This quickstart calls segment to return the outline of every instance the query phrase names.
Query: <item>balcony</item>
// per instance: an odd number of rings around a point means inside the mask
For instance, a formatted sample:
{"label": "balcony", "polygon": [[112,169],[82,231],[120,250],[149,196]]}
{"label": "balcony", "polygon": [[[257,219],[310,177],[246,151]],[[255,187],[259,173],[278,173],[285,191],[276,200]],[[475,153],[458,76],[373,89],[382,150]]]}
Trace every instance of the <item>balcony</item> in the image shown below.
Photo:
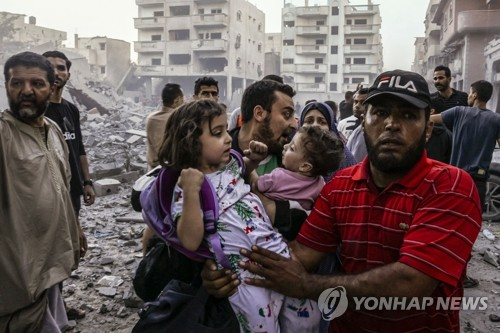
{"label": "balcony", "polygon": [[439,56],[441,52],[441,49],[439,44],[435,45],[429,45],[427,48],[426,53],[426,57]]}
{"label": "balcony", "polygon": [[163,7],[164,1],[160,0],[159,0],[137,0],[135,1],[136,5],[162,5]]}
{"label": "balcony", "polygon": [[138,53],[151,52],[161,52],[165,51],[166,47],[166,43],[163,41],[136,41],[138,42],[134,42],[134,51]]}
{"label": "balcony", "polygon": [[326,84],[324,83],[296,83],[296,90],[300,92],[325,92],[326,90]]}
{"label": "balcony", "polygon": [[373,15],[379,12],[379,8],[378,5],[361,5],[357,6],[346,6],[345,9],[345,16],[354,16],[365,15],[363,16],[369,15]]}
{"label": "balcony", "polygon": [[344,74],[374,74],[374,73],[378,74],[380,71],[379,65],[375,64],[344,64]]}
{"label": "balcony", "polygon": [[327,54],[329,48],[325,45],[297,45],[296,48],[296,52],[297,54],[306,55],[323,55]]}
{"label": "balcony", "polygon": [[375,49],[381,46],[380,45],[366,44],[345,44],[344,47],[344,53],[347,54],[360,54],[373,53],[377,50]]}
{"label": "balcony", "polygon": [[194,0],[195,3],[204,5],[205,4],[211,4],[226,3],[229,1],[227,0]]}
{"label": "balcony", "polygon": [[151,29],[164,28],[166,23],[166,18],[164,17],[145,17],[143,18],[134,18],[134,27],[137,29]]}
{"label": "balcony", "polygon": [[197,40],[193,40],[191,44],[191,49],[195,52],[226,52],[227,49],[228,51],[228,42],[227,40],[219,39],[199,39]]}
{"label": "balcony", "polygon": [[299,17],[310,17],[308,18],[317,17],[323,17],[328,16],[329,12],[329,7],[323,6],[314,6],[312,7],[297,7],[296,12],[296,16]]}
{"label": "balcony", "polygon": [[135,74],[139,76],[165,76],[166,74],[166,67],[160,65],[156,66],[150,65],[138,65],[135,71]]}
{"label": "balcony", "polygon": [[219,13],[215,14],[210,14],[196,15],[192,16],[192,23],[194,27],[199,28],[220,28],[227,27],[229,20],[227,14],[223,13]]}
{"label": "balcony", "polygon": [[500,31],[500,10],[478,10],[474,11],[466,11],[458,13],[458,17],[457,30],[458,33],[464,33],[479,32],[483,31],[490,34]]}
{"label": "balcony", "polygon": [[173,41],[167,41],[166,44],[166,49],[170,55],[172,53],[179,54],[191,54],[192,41],[190,40],[175,40]]}
{"label": "balcony", "polygon": [[298,73],[321,73],[323,74],[327,72],[327,65],[325,64],[297,64],[295,67],[295,71]]}
{"label": "balcony", "polygon": [[296,29],[296,35],[299,36],[326,36],[328,33],[328,27],[326,26],[297,26]]}
{"label": "balcony", "polygon": [[344,28],[344,32],[346,35],[359,34],[372,34],[379,33],[380,29],[380,25],[374,25],[368,24],[366,25],[345,25]]}

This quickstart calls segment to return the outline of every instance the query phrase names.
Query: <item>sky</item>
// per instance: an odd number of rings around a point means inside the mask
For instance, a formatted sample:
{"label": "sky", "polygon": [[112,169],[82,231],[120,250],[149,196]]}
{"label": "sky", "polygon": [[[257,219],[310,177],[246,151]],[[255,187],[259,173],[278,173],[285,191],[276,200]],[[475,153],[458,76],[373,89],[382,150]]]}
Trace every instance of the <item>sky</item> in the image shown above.
{"label": "sky", "polygon": [[[36,17],[37,25],[58,30],[66,31],[68,35],[67,46],[73,47],[74,34],[84,37],[105,36],[111,38],[132,42],[137,40],[137,32],[134,27],[133,18],[139,16],[135,0],[0,0],[0,11],[4,11]],[[410,70],[414,57],[414,47],[415,37],[424,36],[424,19],[429,0],[372,0],[374,4],[379,4],[382,18],[382,26],[381,30],[384,49],[384,69],[401,69]],[[281,9],[283,5],[283,0],[248,0],[266,13],[266,32],[280,32]],[[366,4],[368,0],[351,0],[351,4]],[[304,0],[286,0],[297,5],[302,5]],[[316,2],[325,3],[324,0],[309,0],[310,6]]]}

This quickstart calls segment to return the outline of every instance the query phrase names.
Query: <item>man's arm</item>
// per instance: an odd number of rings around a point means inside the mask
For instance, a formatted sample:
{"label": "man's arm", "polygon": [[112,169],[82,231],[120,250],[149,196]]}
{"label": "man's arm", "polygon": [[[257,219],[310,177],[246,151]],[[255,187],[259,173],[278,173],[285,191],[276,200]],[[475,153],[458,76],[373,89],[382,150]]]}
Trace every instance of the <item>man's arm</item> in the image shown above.
{"label": "man's arm", "polygon": [[306,267],[312,268],[322,256],[301,256],[300,251],[294,261],[295,252],[292,252],[292,259],[283,257],[273,252],[254,246],[251,251],[242,249],[241,254],[249,258],[251,262],[240,262],[240,267],[265,278],[245,279],[245,283],[274,290],[287,296],[299,298],[306,298],[317,300],[319,296],[324,290],[338,286],[344,286],[349,297],[358,296],[388,297],[392,296],[421,297],[431,295],[438,284],[438,281],[417,270],[399,262],[388,264],[359,274],[343,275],[315,275],[307,273]]}
{"label": "man's arm", "polygon": [[441,124],[443,123],[442,115],[440,114],[434,114],[430,116],[430,120],[434,122],[434,123]]}
{"label": "man's arm", "polygon": [[[95,197],[96,197],[94,189],[92,185],[84,185],[83,191],[84,195],[83,201],[86,206],[91,205],[95,202]],[[88,160],[86,155],[80,155],[80,161],[83,179],[86,180],[90,180],[89,165]]]}

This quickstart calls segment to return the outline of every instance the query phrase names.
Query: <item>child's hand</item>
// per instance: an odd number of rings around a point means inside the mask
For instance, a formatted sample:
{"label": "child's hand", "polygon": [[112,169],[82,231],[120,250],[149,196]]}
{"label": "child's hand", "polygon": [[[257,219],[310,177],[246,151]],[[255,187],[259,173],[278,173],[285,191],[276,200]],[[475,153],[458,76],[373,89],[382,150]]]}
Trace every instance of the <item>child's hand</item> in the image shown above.
{"label": "child's hand", "polygon": [[178,183],[182,190],[186,192],[189,191],[193,191],[200,192],[202,184],[204,180],[204,174],[200,171],[196,169],[192,168],[183,169],[180,174],[178,181]]}
{"label": "child's hand", "polygon": [[266,158],[267,157],[268,149],[267,145],[259,141],[252,140],[249,144],[249,149],[244,150],[244,155],[250,160],[254,162],[259,162]]}

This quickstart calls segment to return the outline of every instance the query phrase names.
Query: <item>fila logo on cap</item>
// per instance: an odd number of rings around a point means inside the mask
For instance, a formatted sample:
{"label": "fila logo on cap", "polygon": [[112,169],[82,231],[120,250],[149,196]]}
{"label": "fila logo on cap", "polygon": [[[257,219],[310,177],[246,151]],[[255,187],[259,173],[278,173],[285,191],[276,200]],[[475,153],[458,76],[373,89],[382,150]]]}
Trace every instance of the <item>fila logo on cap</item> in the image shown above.
{"label": "fila logo on cap", "polygon": [[386,77],[382,77],[379,82],[377,86],[378,89],[382,86],[387,84],[388,89],[389,88],[394,88],[408,90],[414,93],[418,93],[418,92],[415,85],[411,80],[407,82],[403,86],[400,82],[401,80],[401,76],[388,76]]}

